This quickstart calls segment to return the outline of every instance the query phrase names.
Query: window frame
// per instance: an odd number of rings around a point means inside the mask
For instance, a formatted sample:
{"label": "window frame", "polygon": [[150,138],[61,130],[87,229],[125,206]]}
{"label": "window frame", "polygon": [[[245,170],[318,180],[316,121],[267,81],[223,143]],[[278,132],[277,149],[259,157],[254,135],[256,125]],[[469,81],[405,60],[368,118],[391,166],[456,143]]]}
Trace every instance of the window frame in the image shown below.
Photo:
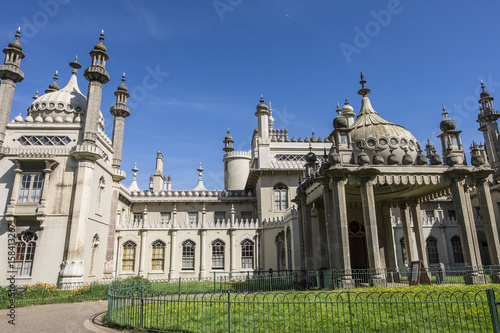
{"label": "window frame", "polygon": [[14,268],[16,271],[16,275],[20,277],[31,277],[33,269],[34,259],[36,248],[37,240],[38,238],[35,232],[28,230],[28,231],[21,233],[17,236],[18,240],[16,243],[16,252],[14,264]]}
{"label": "window frame", "polygon": [[435,237],[431,236],[429,236],[426,241],[426,245],[427,255],[429,265],[432,264],[438,264],[440,263],[439,258],[438,241]]}
{"label": "window frame", "polygon": [[[122,244],[122,272],[126,272],[131,273],[135,272],[136,256],[137,250],[136,252],[137,246],[137,244],[131,240],[128,240]],[[128,268],[130,267],[133,269],[125,269]]]}
{"label": "window frame", "polygon": [[165,242],[159,239],[158,239],[151,243],[152,248],[151,255],[151,270],[154,271],[159,271],[163,272],[165,267],[165,262],[166,244]]}
{"label": "window frame", "polygon": [[253,269],[254,261],[255,248],[255,244],[252,240],[248,239],[245,239],[240,243],[241,247],[241,265],[242,269]]}
{"label": "window frame", "polygon": [[[188,212],[188,223],[193,224],[197,224],[198,222],[198,212]],[[192,222],[192,217],[196,217],[195,218]]]}
{"label": "window frame", "polygon": [[[45,180],[45,174],[42,172],[29,171],[23,172],[21,174],[19,191],[17,197],[17,203],[22,204],[38,204],[42,197],[43,188]],[[36,188],[34,187],[35,181],[35,177],[41,177],[41,180],[37,179],[36,182],[39,187]],[[25,177],[29,177],[29,181],[25,182]],[[27,187],[24,185],[27,183]],[[36,190],[36,192],[33,191]]]}
{"label": "window frame", "polygon": [[460,264],[465,263],[462,246],[461,244],[461,240],[459,236],[455,235],[450,239],[452,247],[453,257],[454,261],[456,264]]}
{"label": "window frame", "polygon": [[225,264],[225,242],[220,239],[216,239],[211,243],[212,249],[212,269],[215,270],[224,270]]}
{"label": "window frame", "polygon": [[182,246],[181,269],[184,270],[190,270],[194,271],[195,269],[195,251],[196,243],[190,239],[183,241]]}
{"label": "window frame", "polygon": [[274,209],[277,211],[284,211],[289,208],[288,197],[288,191],[289,189],[287,185],[281,182],[279,182],[273,186],[274,202]]}

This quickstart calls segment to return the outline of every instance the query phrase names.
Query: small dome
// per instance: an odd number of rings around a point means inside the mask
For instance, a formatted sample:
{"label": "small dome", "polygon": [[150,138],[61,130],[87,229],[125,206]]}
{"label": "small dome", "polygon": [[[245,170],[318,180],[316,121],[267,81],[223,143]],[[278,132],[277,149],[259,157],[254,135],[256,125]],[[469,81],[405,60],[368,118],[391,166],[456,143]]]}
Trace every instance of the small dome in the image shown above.
{"label": "small dome", "polygon": [[490,97],[490,93],[487,91],[482,91],[480,94],[480,96],[481,98]]}
{"label": "small dome", "polygon": [[32,123],[33,121],[33,117],[30,115],[29,115],[25,118],[25,122],[28,123]]}
{"label": "small dome", "polygon": [[310,164],[314,164],[317,160],[317,158],[315,154],[311,151],[306,155],[306,157],[305,158],[307,163]]}
{"label": "small dome", "polygon": [[38,123],[42,123],[43,122],[43,118],[39,115],[33,120]]}
{"label": "small dome", "polygon": [[123,73],[122,78],[122,82],[117,88],[118,91],[122,91],[127,92],[128,90],[127,86],[124,84],[125,80],[125,73]]}
{"label": "small dome", "polygon": [[333,125],[334,129],[347,128],[348,128],[348,123],[347,118],[341,115],[341,116],[336,117],[333,122]]}
{"label": "small dome", "polygon": [[54,82],[50,84],[49,87],[50,90],[58,90],[60,89],[59,85],[55,82]]}
{"label": "small dome", "polygon": [[21,123],[23,122],[23,119],[20,113],[19,115],[14,118],[14,122]]}
{"label": "small dome", "polygon": [[21,51],[23,50],[23,46],[21,44],[18,40],[17,38],[16,40],[12,41],[9,43],[9,47],[19,49],[17,50]]}
{"label": "small dome", "polygon": [[441,131],[446,132],[455,130],[456,126],[456,124],[452,119],[448,118],[447,118],[442,121],[441,120],[440,127]]}
{"label": "small dome", "polygon": [[[342,114],[349,113],[354,113],[354,110],[352,106],[348,104],[347,105],[346,103],[342,109]],[[345,102],[347,103],[347,101]]]}
{"label": "small dome", "polygon": [[265,103],[262,94],[261,96],[260,103],[257,105],[256,110],[259,111],[268,111],[269,108],[268,107]]}
{"label": "small dome", "polygon": [[94,50],[100,51],[107,52],[107,49],[104,44],[103,45],[101,41],[100,43],[99,43],[94,46]]}

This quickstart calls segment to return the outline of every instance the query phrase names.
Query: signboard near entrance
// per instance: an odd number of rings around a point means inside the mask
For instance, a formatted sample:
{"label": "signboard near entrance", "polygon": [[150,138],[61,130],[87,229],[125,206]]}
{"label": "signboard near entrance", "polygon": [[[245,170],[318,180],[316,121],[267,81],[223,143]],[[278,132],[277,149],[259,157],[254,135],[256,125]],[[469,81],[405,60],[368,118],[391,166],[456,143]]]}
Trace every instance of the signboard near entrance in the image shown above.
{"label": "signboard near entrance", "polygon": [[411,265],[411,285],[414,285],[419,283],[420,273],[420,262],[418,261],[413,261]]}

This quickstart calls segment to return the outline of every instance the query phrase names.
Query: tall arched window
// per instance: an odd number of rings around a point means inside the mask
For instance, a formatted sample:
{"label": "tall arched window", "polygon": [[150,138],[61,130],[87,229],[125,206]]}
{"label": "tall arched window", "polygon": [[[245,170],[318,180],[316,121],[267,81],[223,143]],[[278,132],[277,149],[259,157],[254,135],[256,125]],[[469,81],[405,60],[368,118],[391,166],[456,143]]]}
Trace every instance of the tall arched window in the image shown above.
{"label": "tall arched window", "polygon": [[212,269],[224,269],[224,254],[225,244],[222,240],[218,239],[212,242]]}
{"label": "tall arched window", "polygon": [[428,260],[429,264],[439,264],[439,256],[437,243],[437,239],[431,236],[426,240],[427,250]]}
{"label": "tall arched window", "polygon": [[279,184],[274,185],[273,189],[274,191],[275,209],[278,210],[286,210],[288,207],[288,188],[285,184],[281,183],[277,183]]}
{"label": "tall arched window", "polygon": [[455,236],[451,238],[451,239],[453,254],[455,263],[464,263],[464,258],[461,243],[460,238],[459,236]]}
{"label": "tall arched window", "polygon": [[31,276],[36,244],[37,237],[34,232],[28,231],[18,235],[18,241],[16,245],[15,268],[16,272],[18,276]]}
{"label": "tall arched window", "polygon": [[187,240],[182,243],[182,269],[185,270],[194,270],[195,254],[195,244],[192,240]]}
{"label": "tall arched window", "polygon": [[166,243],[160,240],[157,240],[152,243],[152,270],[155,271],[163,271],[164,269],[165,251]]}
{"label": "tall arched window", "polygon": [[253,268],[254,248],[254,242],[248,239],[246,239],[241,242],[241,250],[242,248],[241,256],[242,268],[251,269]]}
{"label": "tall arched window", "polygon": [[123,246],[122,268],[122,271],[128,271],[133,272],[135,269],[135,259],[136,249],[137,245],[132,241],[129,240],[124,243]]}
{"label": "tall arched window", "polygon": [[286,238],[287,255],[288,259],[287,257],[288,270],[292,270],[293,269],[292,264],[292,247],[291,245],[292,241],[291,236],[291,232],[290,227],[287,227]]}
{"label": "tall arched window", "polygon": [[93,237],[91,245],[91,258],[90,262],[89,275],[94,275],[96,254],[97,254],[97,250],[99,243],[99,238],[98,234],[95,234]]}
{"label": "tall arched window", "polygon": [[405,264],[407,264],[406,245],[405,243],[405,239],[403,236],[400,240],[401,253],[403,262]]}

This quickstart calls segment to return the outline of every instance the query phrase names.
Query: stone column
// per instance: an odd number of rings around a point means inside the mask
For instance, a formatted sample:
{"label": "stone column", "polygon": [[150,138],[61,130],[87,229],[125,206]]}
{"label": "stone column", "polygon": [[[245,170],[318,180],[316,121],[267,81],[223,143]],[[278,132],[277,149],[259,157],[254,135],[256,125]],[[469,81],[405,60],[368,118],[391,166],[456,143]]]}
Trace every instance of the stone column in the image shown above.
{"label": "stone column", "polygon": [[490,257],[494,272],[492,277],[494,283],[500,283],[500,246],[497,226],[495,218],[493,204],[489,187],[486,178],[490,172],[487,171],[483,172],[478,171],[473,174],[473,178],[475,179],[476,190],[480,206],[480,212],[486,236]]}
{"label": "stone column", "polygon": [[382,204],[382,214],[384,222],[384,228],[386,243],[386,264],[388,268],[393,268],[393,269],[397,268],[396,250],[395,245],[394,231],[394,227],[392,223],[391,214],[391,206],[386,202]]}
{"label": "stone column", "polygon": [[348,226],[345,189],[345,184],[350,172],[344,168],[333,168],[327,171],[328,176],[331,180],[331,196],[329,190],[327,194],[330,203],[329,207],[331,210],[331,220],[327,222],[327,230],[330,252],[336,254],[336,263],[331,261],[332,268],[341,270],[342,287],[347,288],[354,287],[354,282],[352,278],[349,242],[349,233]]}
{"label": "stone column", "polygon": [[94,170],[94,162],[86,159],[80,159],[75,174],[75,190],[73,200],[73,209],[70,218],[70,223],[69,239],[65,259],[60,272],[62,288],[71,287],[71,284],[83,282],[84,274],[84,262],[85,240],[87,220],[91,205],[92,191],[92,185]]}
{"label": "stone column", "polygon": [[304,230],[304,216],[302,210],[302,200],[305,200],[305,198],[301,196],[297,196],[297,205],[298,227],[299,242],[300,254],[300,269],[302,270],[306,270],[305,259],[305,246],[303,230]]}
{"label": "stone column", "polygon": [[[201,230],[200,233],[201,233],[200,238],[200,275],[199,273],[200,278],[202,278],[206,277],[206,270],[205,268],[206,264],[205,259],[206,261],[206,237],[207,231],[205,230]],[[206,214],[203,214],[203,221],[204,219],[204,215]]]}
{"label": "stone column", "polygon": [[466,276],[464,276],[466,284],[475,284],[482,283],[482,278],[478,275],[477,266],[478,259],[476,250],[474,247],[473,230],[475,230],[474,221],[470,219],[471,216],[470,207],[467,202],[466,195],[464,188],[465,182],[464,178],[468,173],[468,171],[461,169],[455,168],[445,173],[450,179],[450,185],[452,193],[457,224],[459,231],[461,244],[464,257],[465,265],[468,271]]}
{"label": "stone column", "polygon": [[306,198],[301,199],[302,222],[303,221],[302,225],[303,229],[302,230],[304,241],[304,265],[306,270],[314,270],[313,264],[312,245],[311,222],[311,211],[310,207],[306,203]]}
{"label": "stone column", "polygon": [[121,213],[118,208],[119,192],[120,185],[119,181],[113,181],[112,186],[112,194],[110,206],[110,218],[108,230],[107,241],[107,245],[104,264],[104,268],[103,272],[104,274],[103,279],[112,279],[113,267],[113,262],[115,254],[114,251],[115,234],[116,226],[120,221],[120,217]]}
{"label": "stone column", "polygon": [[253,268],[255,271],[259,271],[260,261],[260,246],[259,237],[259,233],[257,233],[254,238],[255,243],[254,260],[254,266]]}
{"label": "stone column", "polygon": [[146,255],[147,231],[145,230],[141,230],[141,235],[140,254],[140,255],[139,276],[144,277],[145,275],[145,267]]}
{"label": "stone column", "polygon": [[424,267],[428,269],[428,259],[426,249],[426,243],[423,231],[422,220],[422,216],[420,206],[420,204],[416,202],[412,202],[410,205],[413,219],[413,225],[414,229],[417,252],[419,260],[423,261]]}
{"label": "stone column", "polygon": [[15,209],[19,196],[19,191],[21,184],[22,175],[22,171],[19,163],[16,163],[16,167],[13,170],[15,174],[10,201],[8,206],[7,207],[6,215],[11,215],[15,214]]}
{"label": "stone column", "polygon": [[121,270],[122,269],[118,269],[120,261],[121,261],[119,257],[120,253],[120,249],[122,236],[117,234],[117,238],[116,236],[117,241],[116,254],[116,259],[113,271],[113,277],[115,277],[116,278]]}
{"label": "stone column", "polygon": [[412,234],[412,230],[410,220],[408,204],[404,203],[399,204],[401,218],[403,229],[403,233],[405,241],[405,246],[407,261],[407,265],[410,270],[411,268],[411,263],[418,260],[418,258],[414,251]]}
{"label": "stone column", "polygon": [[333,217],[334,211],[332,205],[332,196],[328,178],[328,181],[322,181],[324,187],[323,192],[323,196],[325,208],[325,215],[327,231],[328,250],[329,260],[329,269],[340,269],[340,253],[338,250],[338,236],[336,232]]}
{"label": "stone column", "polygon": [[356,172],[360,178],[361,192],[361,200],[366,233],[368,258],[370,266],[373,272],[370,283],[371,286],[381,286],[385,285],[385,278],[382,271],[378,239],[374,192],[373,185],[376,175],[380,172],[376,169],[368,168],[361,168]]}
{"label": "stone column", "polygon": [[171,239],[170,243],[171,247],[170,252],[170,266],[169,279],[175,279],[175,255],[177,246],[176,241],[177,230],[171,230]]}
{"label": "stone column", "polygon": [[232,229],[230,231],[230,271],[231,273],[235,272],[236,268],[235,267],[236,246],[235,241],[236,243],[235,235],[235,231],[236,230]]}

